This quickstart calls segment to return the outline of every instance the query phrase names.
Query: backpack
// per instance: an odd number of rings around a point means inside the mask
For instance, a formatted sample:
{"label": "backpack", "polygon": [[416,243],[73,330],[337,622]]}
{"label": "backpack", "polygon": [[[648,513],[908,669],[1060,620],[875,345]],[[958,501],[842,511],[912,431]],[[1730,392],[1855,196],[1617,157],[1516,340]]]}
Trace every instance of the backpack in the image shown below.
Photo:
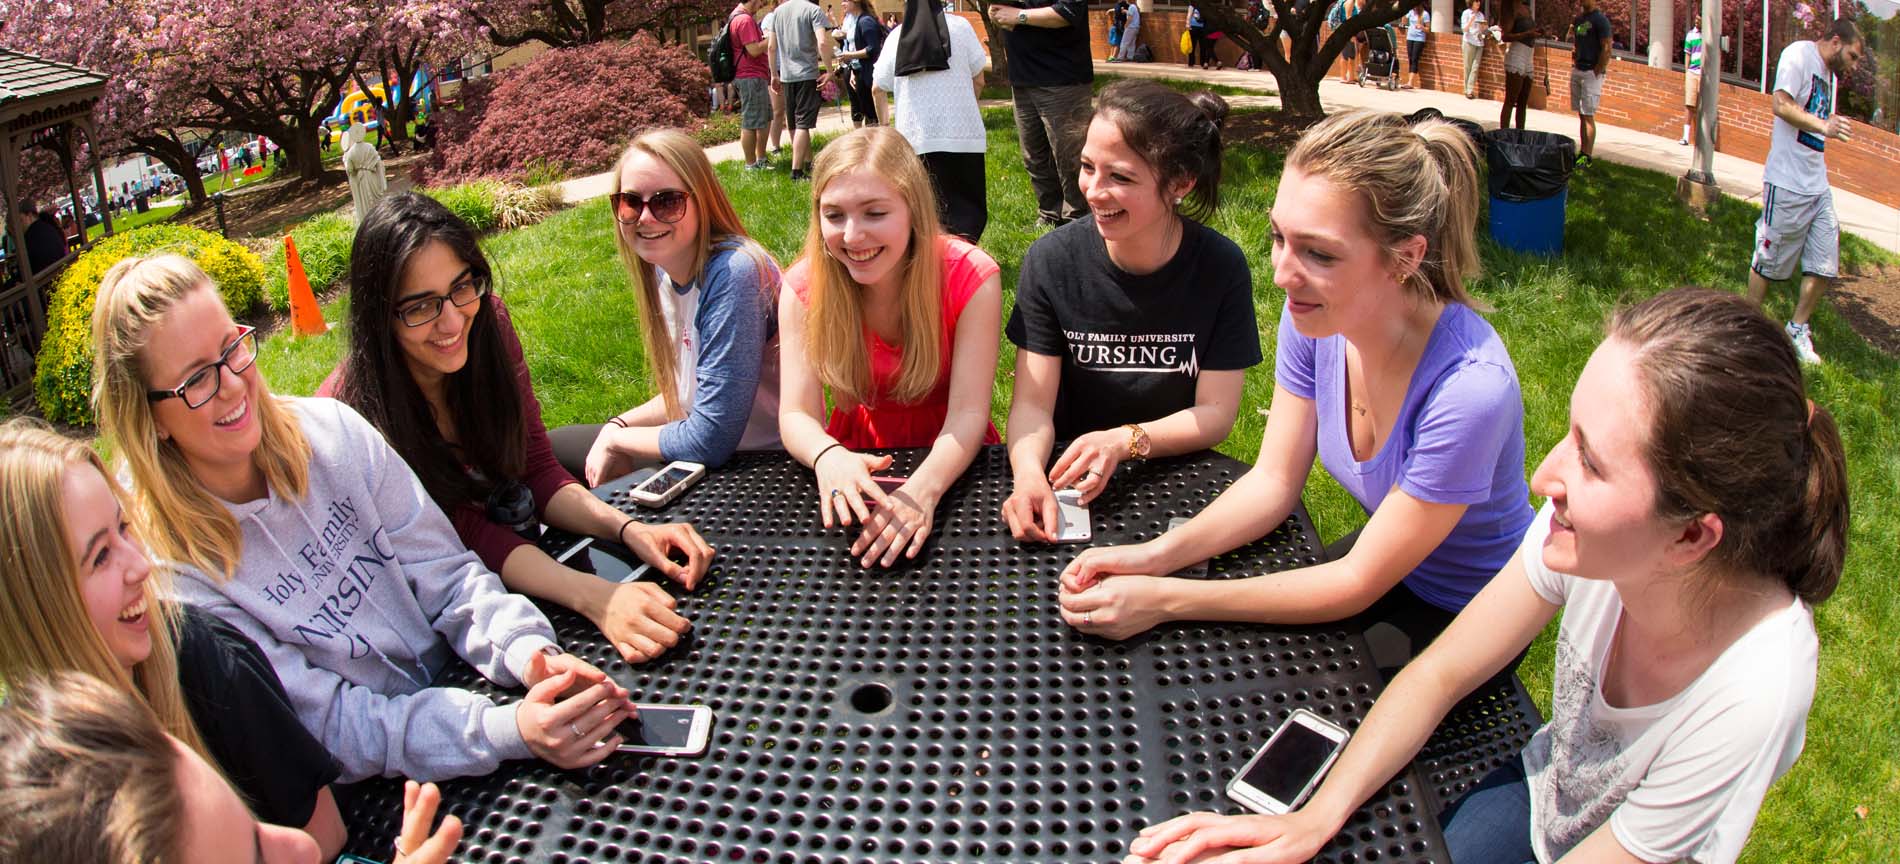
{"label": "backpack", "polygon": [[737,60],[731,37],[731,19],[729,18],[722,26],[710,45],[708,63],[712,83],[721,84],[732,82],[736,78]]}
{"label": "backpack", "polygon": [[1149,45],[1143,43],[1138,44],[1132,55],[1133,62],[1146,63],[1153,62],[1153,53]]}

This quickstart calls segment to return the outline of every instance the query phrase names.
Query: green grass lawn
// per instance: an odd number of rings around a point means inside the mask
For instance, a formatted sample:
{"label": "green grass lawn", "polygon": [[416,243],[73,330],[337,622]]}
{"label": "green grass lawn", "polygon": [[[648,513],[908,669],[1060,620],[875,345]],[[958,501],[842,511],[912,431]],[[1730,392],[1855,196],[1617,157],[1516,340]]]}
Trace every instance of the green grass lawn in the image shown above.
{"label": "green grass lawn", "polygon": [[[1817,346],[1829,362],[1808,374],[1812,396],[1835,413],[1847,443],[1853,512],[1850,556],[1839,592],[1815,614],[1823,646],[1819,684],[1802,760],[1769,794],[1744,860],[1753,864],[1789,862],[1893,862],[1900,843],[1900,663],[1891,635],[1900,631],[1900,594],[1886,580],[1900,566],[1900,363],[1868,347],[1826,306],[1815,318]],[[1565,432],[1570,391],[1612,308],[1681,284],[1703,284],[1738,290],[1744,283],[1756,208],[1738,201],[1719,201],[1710,223],[1695,221],[1674,203],[1675,178],[1601,162],[1571,180],[1566,255],[1549,260],[1508,253],[1485,241],[1485,276],[1475,285],[1518,368],[1526,411],[1527,473]],[[606,204],[596,199],[522,230],[484,240],[523,340],[548,425],[593,422],[641,401],[653,392],[639,346],[629,285],[615,256]],[[1271,283],[1266,219],[1284,157],[1250,148],[1232,148],[1227,158],[1221,210],[1210,224],[1242,245],[1252,263],[1263,351],[1270,360],[1247,373],[1246,408],[1220,451],[1251,462],[1256,454],[1272,384],[1273,341],[1284,297]],[[1035,210],[1006,109],[985,112],[991,136],[988,165],[990,222],[982,244],[1001,264],[1009,300],[1023,253],[1039,233],[1033,226]],[[785,264],[795,258],[806,226],[810,189],[779,172],[747,173],[732,161],[719,172],[752,233]],[[269,338],[261,362],[279,392],[310,393],[340,356],[342,333],[313,339]],[[1304,500],[1327,541],[1362,525],[1366,516],[1322,470],[1314,470]],[[1522,676],[1547,711],[1552,667],[1552,630],[1534,644]],[[992,410],[999,427],[1005,421],[1015,352],[1005,339]],[[1892,259],[1857,238],[1845,238],[1843,254],[1849,265]],[[1784,285],[1772,298],[1770,312],[1786,316],[1793,292]],[[332,322],[343,317],[340,300],[328,309]]]}
{"label": "green grass lawn", "polygon": [[[115,233],[120,233],[168,219],[182,208],[182,203],[158,207],[152,207],[143,213],[127,211],[122,215],[114,215],[113,226]],[[101,224],[88,227],[88,240],[94,240],[103,236],[105,226]]]}

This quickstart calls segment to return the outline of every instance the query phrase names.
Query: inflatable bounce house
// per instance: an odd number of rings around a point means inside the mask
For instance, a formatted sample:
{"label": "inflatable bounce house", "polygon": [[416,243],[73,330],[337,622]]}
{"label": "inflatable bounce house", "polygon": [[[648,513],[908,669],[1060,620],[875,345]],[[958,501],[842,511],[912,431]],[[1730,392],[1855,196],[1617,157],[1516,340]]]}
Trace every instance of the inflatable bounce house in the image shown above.
{"label": "inflatable bounce house", "polygon": [[[352,83],[333,111],[324,121],[330,145],[341,142],[342,130],[357,123],[371,130],[379,128],[382,122],[378,103],[386,103],[392,99],[400,99],[404,92],[403,85],[397,84],[393,93],[386,90],[384,83],[371,84],[367,92]],[[433,71],[425,67],[416,73],[408,86],[416,95],[417,112],[427,112],[433,108],[434,89],[427,84],[433,79]]]}

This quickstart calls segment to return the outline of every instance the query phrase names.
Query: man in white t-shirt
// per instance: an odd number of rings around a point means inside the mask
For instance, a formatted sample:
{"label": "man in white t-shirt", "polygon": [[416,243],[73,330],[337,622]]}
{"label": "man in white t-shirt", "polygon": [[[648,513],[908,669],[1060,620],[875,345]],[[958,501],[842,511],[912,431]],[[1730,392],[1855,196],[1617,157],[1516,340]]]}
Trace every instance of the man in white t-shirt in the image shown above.
{"label": "man in white t-shirt", "polygon": [[1821,362],[1812,345],[1809,318],[1831,280],[1838,275],[1839,226],[1826,173],[1825,154],[1827,139],[1851,140],[1847,119],[1834,115],[1832,76],[1845,76],[1859,63],[1865,43],[1856,25],[1845,19],[1835,22],[1824,40],[1792,42],[1781,54],[1777,67],[1771,147],[1764,167],[1762,213],[1758,222],[1747,292],[1748,299],[1760,306],[1771,282],[1792,278],[1798,260],[1803,276],[1794,315],[1786,329],[1802,362],[1813,364]]}

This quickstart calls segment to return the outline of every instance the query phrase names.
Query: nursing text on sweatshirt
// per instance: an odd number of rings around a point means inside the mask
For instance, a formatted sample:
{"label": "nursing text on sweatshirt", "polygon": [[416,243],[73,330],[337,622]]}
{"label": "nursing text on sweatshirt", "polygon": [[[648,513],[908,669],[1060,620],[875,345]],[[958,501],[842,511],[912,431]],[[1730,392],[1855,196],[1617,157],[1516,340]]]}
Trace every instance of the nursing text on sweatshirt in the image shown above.
{"label": "nursing text on sweatshirt", "polygon": [[225,505],[242,528],[241,562],[229,582],[180,564],[176,586],[181,599],[199,605],[239,628],[263,650],[278,673],[300,719],[342,765],[342,782],[399,774],[423,781],[492,773],[502,760],[531,757],[517,727],[515,705],[502,706],[467,690],[430,686],[458,656],[499,686],[520,687],[530,656],[555,642],[551,623],[524,597],[510,593],[464,544],[406,464],[371,425],[352,409],[331,399],[284,398],[312,448],[308,493],[302,501],[281,500],[274,493],[256,501]]}

